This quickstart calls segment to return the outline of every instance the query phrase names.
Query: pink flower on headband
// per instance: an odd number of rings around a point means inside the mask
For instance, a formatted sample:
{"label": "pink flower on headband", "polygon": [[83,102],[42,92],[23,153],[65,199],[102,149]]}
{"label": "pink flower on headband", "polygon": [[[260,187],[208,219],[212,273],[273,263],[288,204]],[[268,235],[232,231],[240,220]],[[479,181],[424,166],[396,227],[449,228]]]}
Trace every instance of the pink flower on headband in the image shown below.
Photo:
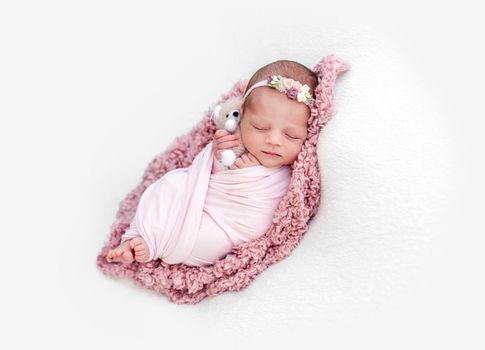
{"label": "pink flower on headband", "polygon": [[293,99],[297,99],[298,91],[295,87],[291,87],[287,92],[287,94],[288,98]]}

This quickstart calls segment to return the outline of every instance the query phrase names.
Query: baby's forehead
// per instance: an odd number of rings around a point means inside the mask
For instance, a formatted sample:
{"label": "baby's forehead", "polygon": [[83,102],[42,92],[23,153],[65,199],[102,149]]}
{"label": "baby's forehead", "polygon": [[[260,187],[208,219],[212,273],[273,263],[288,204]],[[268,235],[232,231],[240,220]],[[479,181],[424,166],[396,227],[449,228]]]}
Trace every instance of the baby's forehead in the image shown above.
{"label": "baby's forehead", "polygon": [[281,126],[281,127],[295,129],[306,130],[308,126],[308,119],[304,116],[297,116],[297,115],[290,117],[286,116],[274,115],[268,115],[256,114],[258,115],[251,114],[249,118],[254,122],[261,122],[267,124],[273,124]]}
{"label": "baby's forehead", "polygon": [[276,106],[284,106],[283,109],[295,109],[295,107],[301,111],[309,111],[309,107],[305,105],[301,102],[297,102],[294,98],[293,100],[288,97],[283,93],[271,87],[259,87],[261,88],[254,89],[246,98],[243,103],[245,107],[256,110],[263,110],[272,109]]}
{"label": "baby's forehead", "polygon": [[281,121],[282,124],[290,126],[305,128],[307,127],[307,124],[308,118],[304,116],[300,115],[296,115],[291,118],[282,118]]}

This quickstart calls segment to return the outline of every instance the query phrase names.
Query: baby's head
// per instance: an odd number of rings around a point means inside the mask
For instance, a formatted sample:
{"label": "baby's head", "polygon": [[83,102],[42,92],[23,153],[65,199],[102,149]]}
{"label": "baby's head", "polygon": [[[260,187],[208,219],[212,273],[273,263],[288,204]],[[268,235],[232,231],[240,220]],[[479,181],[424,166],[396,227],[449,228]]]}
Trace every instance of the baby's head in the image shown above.
{"label": "baby's head", "polygon": [[[292,164],[297,157],[307,136],[307,125],[310,114],[310,107],[306,104],[309,100],[304,98],[304,91],[300,93],[299,99],[291,99],[297,97],[294,89],[288,95],[271,86],[267,86],[263,83],[250,91],[251,87],[256,84],[276,75],[291,79],[302,84],[296,86],[308,85],[309,89],[305,96],[314,96],[314,91],[318,81],[316,75],[309,69],[303,65],[293,61],[281,60],[269,64],[259,69],[248,82],[243,103],[241,109],[242,116],[240,125],[241,141],[249,152],[256,157],[263,166],[272,167]],[[289,88],[292,80],[285,80],[286,87],[279,85],[280,88]]]}

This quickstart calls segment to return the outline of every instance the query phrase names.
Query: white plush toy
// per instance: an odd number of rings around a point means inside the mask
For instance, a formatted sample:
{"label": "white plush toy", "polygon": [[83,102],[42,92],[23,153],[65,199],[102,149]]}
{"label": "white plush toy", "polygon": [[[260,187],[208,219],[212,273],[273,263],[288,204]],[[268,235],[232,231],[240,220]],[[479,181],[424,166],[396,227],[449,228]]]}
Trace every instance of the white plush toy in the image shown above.
{"label": "white plush toy", "polygon": [[[239,124],[241,117],[241,113],[242,97],[235,97],[227,100],[222,104],[214,107],[213,118],[217,129],[224,129],[232,133],[240,136]],[[221,154],[221,163],[226,168],[230,167],[234,163],[236,159],[244,153],[245,149],[241,141],[239,145],[230,149],[224,150]]]}

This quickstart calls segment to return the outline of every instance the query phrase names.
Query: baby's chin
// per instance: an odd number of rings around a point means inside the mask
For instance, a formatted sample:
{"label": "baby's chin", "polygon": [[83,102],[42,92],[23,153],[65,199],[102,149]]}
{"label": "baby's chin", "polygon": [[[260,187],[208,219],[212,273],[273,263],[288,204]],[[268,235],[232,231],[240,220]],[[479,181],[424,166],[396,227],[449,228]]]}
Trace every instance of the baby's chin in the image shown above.
{"label": "baby's chin", "polygon": [[257,157],[259,162],[264,166],[268,168],[273,168],[282,166],[286,164],[282,156],[271,156],[263,153],[258,157]]}

